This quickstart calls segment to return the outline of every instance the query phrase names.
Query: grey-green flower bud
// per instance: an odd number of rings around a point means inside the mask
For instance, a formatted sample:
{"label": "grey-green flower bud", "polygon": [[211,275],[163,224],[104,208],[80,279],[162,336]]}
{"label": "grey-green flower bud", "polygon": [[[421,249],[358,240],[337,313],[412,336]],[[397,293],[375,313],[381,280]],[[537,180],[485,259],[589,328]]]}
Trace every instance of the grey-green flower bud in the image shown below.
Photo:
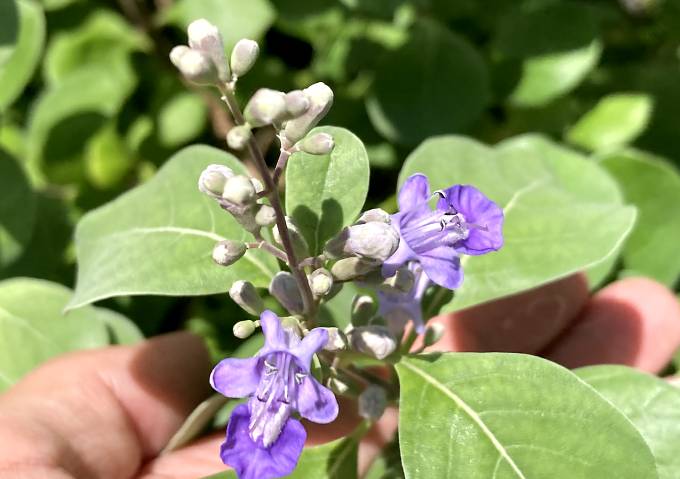
{"label": "grey-green flower bud", "polygon": [[296,118],[305,113],[309,109],[310,101],[306,94],[301,90],[294,90],[287,93],[285,97],[286,108],[289,118]]}
{"label": "grey-green flower bud", "polygon": [[200,191],[214,198],[221,198],[225,186],[228,179],[234,176],[233,170],[223,165],[211,164],[205,169],[204,169],[199,178],[198,187]]}
{"label": "grey-green flower bud", "polygon": [[229,266],[239,260],[245,253],[247,249],[245,244],[243,242],[230,240],[224,240],[217,243],[213,249],[212,254],[212,258],[216,264],[224,266]]}
{"label": "grey-green flower bud", "polygon": [[350,340],[352,348],[360,352],[378,359],[384,359],[395,351],[397,346],[397,341],[387,328],[388,327],[371,325],[373,326],[363,326],[355,328],[350,332]]}
{"label": "grey-green flower bud", "polygon": [[366,295],[356,295],[353,299],[351,307],[351,321],[354,326],[362,326],[367,325],[369,321],[373,318],[377,311],[377,305],[373,297]]}
{"label": "grey-green flower bud", "polygon": [[246,146],[248,142],[252,137],[252,133],[250,127],[247,125],[238,125],[230,129],[226,137],[227,143],[229,147],[235,150],[242,150]]}
{"label": "grey-green flower bud", "polygon": [[424,338],[423,337],[424,346],[430,346],[436,343],[442,338],[445,331],[445,327],[440,323],[433,323],[428,325],[425,331]]}
{"label": "grey-green flower bud", "polygon": [[199,19],[192,22],[188,27],[188,42],[191,49],[199,51],[204,54],[210,59],[218,73],[219,81],[226,82],[230,80],[231,73],[228,66],[224,49],[222,37],[217,27],[204,19]]}
{"label": "grey-green flower bud", "polygon": [[[309,256],[309,247],[304,237],[299,229],[290,217],[286,216],[285,220],[296,257],[301,259]],[[277,225],[272,230],[274,241],[281,245],[282,244],[280,235]]]}
{"label": "grey-green flower bud", "polygon": [[333,285],[333,278],[330,272],[324,268],[319,268],[311,273],[308,278],[311,290],[315,297],[321,297],[326,295],[331,289]]}
{"label": "grey-green flower bud", "polygon": [[273,227],[276,223],[276,214],[275,209],[268,205],[262,205],[258,210],[255,216],[255,220],[257,224],[263,227]]}
{"label": "grey-green flower bud", "polygon": [[375,208],[363,212],[357,221],[357,224],[373,222],[380,222],[390,224],[391,220],[389,213],[379,208]]}
{"label": "grey-green flower bud", "polygon": [[335,352],[343,350],[347,348],[348,342],[346,337],[344,333],[335,327],[325,328],[328,333],[328,340],[325,346],[324,345],[324,350],[331,352]]}
{"label": "grey-green flower bud", "polygon": [[365,419],[372,421],[375,421],[381,418],[387,406],[387,396],[385,390],[381,387],[371,384],[359,395],[358,402],[358,414]]}
{"label": "grey-green flower bud", "polygon": [[331,269],[331,273],[336,280],[341,281],[347,281],[355,279],[368,273],[379,266],[374,263],[365,261],[357,257],[347,258],[341,259],[334,264]]}
{"label": "grey-green flower bud", "polygon": [[237,205],[245,205],[252,204],[256,199],[256,190],[250,178],[243,175],[235,175],[227,180],[222,196],[226,200]]}
{"label": "grey-green flower bud", "polygon": [[291,273],[282,271],[276,274],[270,283],[269,290],[270,294],[276,298],[283,307],[293,314],[302,314],[304,311],[304,305],[301,293],[294,278]]}
{"label": "grey-green flower bud", "polygon": [[244,118],[254,127],[258,127],[266,125],[279,123],[284,118],[286,113],[285,94],[279,91],[263,88],[261,88],[253,95],[244,110]]}
{"label": "grey-green flower bud", "polygon": [[256,328],[255,322],[251,320],[245,320],[236,323],[233,327],[233,333],[235,337],[242,339],[246,339],[252,335]]}
{"label": "grey-green flower bud", "polygon": [[328,256],[333,257],[339,257],[352,255],[376,263],[382,263],[388,258],[397,250],[399,243],[399,234],[388,224],[380,222],[370,222],[368,223],[357,224],[344,228],[339,235],[327,242],[324,249]]}
{"label": "grey-green flower bud", "polygon": [[410,292],[413,287],[415,280],[414,274],[406,267],[399,268],[393,276],[385,279],[380,286],[381,290],[389,292],[406,293]]}
{"label": "grey-green flower bud", "polygon": [[264,304],[256,289],[252,283],[243,280],[239,280],[232,285],[229,291],[230,297],[245,311],[255,316],[259,316],[265,309]]}
{"label": "grey-green flower bud", "polygon": [[287,122],[283,132],[285,137],[293,144],[304,138],[311,129],[326,115],[332,104],[333,100],[333,93],[331,89],[323,83],[319,82],[312,85],[303,91],[309,100],[309,108],[301,116],[292,119]]}
{"label": "grey-green flower bud", "polygon": [[219,79],[218,72],[210,58],[203,52],[189,48],[185,46],[177,46],[171,51],[170,56],[171,61],[178,69],[187,80],[199,85],[214,85],[219,83]]}
{"label": "grey-green flower bud", "polygon": [[315,155],[324,155],[330,153],[334,147],[334,141],[332,135],[325,133],[318,133],[313,135],[305,137],[299,144],[301,151]]}
{"label": "grey-green flower bud", "polygon": [[236,44],[231,54],[230,63],[232,72],[236,77],[240,77],[246,74],[254,65],[259,53],[259,47],[256,41],[248,39],[241,39]]}

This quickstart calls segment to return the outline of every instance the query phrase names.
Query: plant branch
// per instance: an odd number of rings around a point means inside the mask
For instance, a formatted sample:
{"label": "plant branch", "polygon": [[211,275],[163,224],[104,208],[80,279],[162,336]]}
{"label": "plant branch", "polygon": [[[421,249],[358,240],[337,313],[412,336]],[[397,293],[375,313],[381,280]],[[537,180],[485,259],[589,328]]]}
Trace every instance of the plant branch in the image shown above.
{"label": "plant branch", "polygon": [[261,249],[271,254],[284,262],[288,263],[288,258],[285,252],[273,245],[263,240],[259,240],[255,242],[249,242],[245,244],[248,249]]}

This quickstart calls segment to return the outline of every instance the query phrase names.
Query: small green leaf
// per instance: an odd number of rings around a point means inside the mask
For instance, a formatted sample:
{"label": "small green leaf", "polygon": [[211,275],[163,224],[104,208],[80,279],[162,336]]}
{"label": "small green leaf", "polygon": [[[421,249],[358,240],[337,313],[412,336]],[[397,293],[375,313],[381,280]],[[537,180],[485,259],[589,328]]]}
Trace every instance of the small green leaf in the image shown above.
{"label": "small green leaf", "polygon": [[483,60],[475,48],[465,40],[432,20],[419,20],[413,27],[409,41],[401,47],[389,53],[383,62],[379,64],[371,94],[367,99],[367,109],[372,122],[378,131],[390,140],[408,145],[414,145],[433,135],[456,132],[466,128],[476,120],[488,103],[490,96],[488,72]]}
{"label": "small green leaf", "polygon": [[328,126],[314,129],[310,134],[324,132],[332,135],[336,144],[330,155],[312,155],[301,152],[296,153],[289,159],[286,174],[286,211],[301,229],[307,241],[312,253],[320,251],[327,240],[339,232],[341,228],[351,223],[361,211],[368,191],[369,175],[369,165],[366,150],[360,139],[346,129]]}
{"label": "small green leaf", "polygon": [[74,308],[109,297],[125,295],[201,295],[225,292],[236,279],[248,280],[260,287],[266,286],[277,269],[276,260],[260,250],[250,250],[246,256],[230,267],[221,267],[214,264],[210,256],[214,244],[223,239],[246,240],[250,237],[230,215],[219,207],[216,202],[198,191],[196,184],[202,170],[210,164],[223,164],[240,173],[246,173],[244,166],[231,155],[208,146],[192,146],[182,150],[165,163],[153,179],[123,195],[114,201],[86,214],[78,225],[75,236],[78,267],[76,290],[68,308]]}
{"label": "small green leaf", "polygon": [[650,276],[672,287],[680,275],[680,257],[677,253],[677,240],[680,235],[680,216],[671,213],[680,209],[680,175],[675,167],[663,159],[638,151],[630,150],[625,152],[613,153],[601,159],[601,165],[605,168],[620,182],[626,200],[638,207],[639,219],[634,230],[624,246],[623,257],[625,267],[642,274]]}
{"label": "small green leaf", "polygon": [[[39,5],[30,0],[9,0],[10,3],[14,2],[18,5],[19,25],[18,36],[15,44],[11,50],[3,47],[0,51],[0,102],[0,112],[4,110],[17,99],[30,80],[41,56],[45,37],[45,21],[43,12]],[[0,11],[0,16],[3,22],[8,21],[8,25],[0,24],[0,30],[7,28],[7,34],[11,36],[12,31],[16,31],[16,27],[11,26],[13,15],[9,12]],[[7,17],[3,18],[5,13]]]}
{"label": "small green leaf", "polygon": [[532,288],[598,264],[614,255],[634,225],[635,208],[624,206],[617,184],[602,168],[580,155],[538,136],[527,135],[514,138],[501,143],[492,149],[467,138],[452,136],[442,137],[426,141],[409,156],[400,174],[400,185],[410,175],[420,171],[428,176],[432,191],[456,184],[472,184],[505,209],[504,235],[505,243],[501,251],[477,257],[464,257],[462,262],[466,280],[443,310],[453,311]]}
{"label": "small green leaf", "polygon": [[184,144],[195,138],[204,130],[207,120],[207,107],[203,98],[196,93],[184,92],[173,97],[160,109],[158,117],[158,138],[161,145],[170,148],[174,148]]}
{"label": "small green leaf", "polygon": [[98,132],[88,143],[86,151],[86,170],[89,181],[96,187],[102,189],[112,188],[119,184],[134,165],[134,156],[116,130],[115,124],[111,123]]}
{"label": "small green leaf", "polygon": [[32,236],[36,210],[36,199],[21,167],[15,160],[0,149],[0,191],[2,191],[2,201],[0,201],[0,269],[15,260],[24,250]]}
{"label": "small green leaf", "polygon": [[399,426],[400,448],[406,477],[425,477],[433,479],[459,477],[468,479],[513,478],[589,479],[610,477],[620,479],[657,479],[654,459],[643,438],[623,414],[569,371],[555,364],[534,356],[496,353],[448,353],[406,358],[396,365],[401,385]]}
{"label": "small green leaf", "polygon": [[5,389],[13,384],[31,370],[47,360],[60,354],[75,350],[100,347],[110,344],[108,325],[117,323],[116,329],[120,330],[123,323],[127,323],[124,327],[129,331],[136,329],[125,317],[106,309],[90,307],[64,314],[63,310],[71,294],[70,290],[58,284],[30,278],[15,278],[0,282],[0,390]]}
{"label": "small green leaf", "polygon": [[608,150],[630,143],[644,131],[650,119],[652,111],[652,100],[649,95],[641,94],[612,94],[599,101],[592,110],[588,112],[567,132],[566,137],[570,143],[592,151]]}
{"label": "small green leaf", "polygon": [[680,473],[680,457],[677,453],[677,446],[680,442],[680,389],[657,377],[623,366],[604,365],[577,369],[575,373],[594,388],[624,414],[637,428],[645,439],[655,458],[660,479],[676,479]]}

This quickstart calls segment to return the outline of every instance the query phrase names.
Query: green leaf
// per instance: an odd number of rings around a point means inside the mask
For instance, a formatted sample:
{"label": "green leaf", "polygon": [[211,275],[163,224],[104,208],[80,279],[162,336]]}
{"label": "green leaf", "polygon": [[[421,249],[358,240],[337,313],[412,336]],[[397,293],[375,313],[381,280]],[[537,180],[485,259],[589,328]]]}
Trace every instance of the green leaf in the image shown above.
{"label": "green leaf", "polygon": [[[544,105],[575,88],[596,65],[601,55],[602,45],[597,37],[598,29],[595,15],[588,5],[572,2],[546,2],[543,6],[529,11],[525,8],[515,8],[511,14],[503,17],[494,43],[505,63],[517,63],[518,70],[510,101],[517,106],[532,107]],[[512,77],[506,72],[505,77]]]}
{"label": "green leaf", "polygon": [[[45,37],[45,20],[41,7],[33,1],[27,0],[9,0],[18,6],[19,22],[18,38],[10,53],[8,48],[0,49],[0,97],[0,111],[4,110],[17,99],[30,80],[41,56]],[[13,16],[10,12],[0,12],[3,24],[0,24],[0,30],[7,28],[7,34],[11,36],[16,27],[12,27],[12,20]],[[10,22],[6,26],[4,22]],[[5,4],[8,0],[3,0]],[[3,18],[5,13],[7,17]]]}
{"label": "green leaf", "polygon": [[466,280],[443,310],[453,311],[532,288],[598,264],[613,255],[634,226],[635,208],[622,205],[621,195],[615,182],[602,168],[578,154],[538,136],[526,135],[505,141],[492,149],[467,138],[450,136],[427,140],[409,156],[400,174],[400,185],[411,174],[421,172],[429,177],[432,191],[456,184],[472,184],[505,209],[504,247],[498,252],[476,257],[464,257],[462,262]]}
{"label": "green leaf", "polygon": [[127,323],[124,327],[129,330],[136,328],[125,317],[106,309],[90,307],[64,314],[63,310],[71,294],[70,290],[58,284],[30,278],[15,278],[0,282],[0,390],[6,389],[34,368],[49,359],[66,352],[82,349],[102,347],[111,343],[107,325],[117,323],[119,330],[122,323]]}
{"label": "green leaf", "polygon": [[399,429],[401,454],[406,477],[486,479],[518,478],[585,479],[612,477],[619,479],[653,479],[657,477],[654,459],[642,437],[624,415],[569,371],[555,364],[534,356],[496,353],[448,353],[446,354],[404,358],[397,366],[401,387]]}
{"label": "green leaf", "polygon": [[389,53],[378,67],[371,94],[367,99],[367,110],[374,125],[381,134],[392,141],[409,145],[414,145],[433,135],[459,131],[471,125],[480,115],[490,99],[488,72],[483,60],[475,48],[465,40],[433,21],[419,20],[413,27],[409,41],[401,47]]}
{"label": "green leaf", "polygon": [[664,160],[642,152],[632,150],[608,155],[602,159],[601,164],[619,181],[626,200],[638,207],[639,219],[624,247],[623,256],[625,267],[641,274],[648,275],[669,286],[673,286],[680,275],[680,257],[677,253],[677,239],[680,235],[680,216],[669,213],[680,210],[680,176],[676,168]]}
{"label": "green leaf", "polygon": [[258,39],[263,35],[273,22],[275,13],[268,0],[179,0],[163,12],[160,21],[164,24],[171,24],[185,30],[192,21],[201,18],[205,18],[218,27],[222,35],[228,55],[235,43],[242,38]]}
{"label": "green leaf", "polygon": [[624,414],[638,429],[646,441],[656,460],[659,479],[676,479],[680,473],[680,457],[677,453],[677,446],[680,442],[680,390],[657,377],[623,366],[604,365],[577,369],[575,373],[594,388]]}
{"label": "green leaf", "polygon": [[170,148],[174,148],[184,144],[195,138],[204,130],[207,120],[208,111],[204,99],[199,95],[195,93],[183,92],[171,98],[161,109],[158,116],[158,134],[159,142],[164,146]]}
{"label": "green leaf", "polygon": [[19,33],[19,15],[17,2],[13,1],[6,1],[0,4],[0,68],[11,55],[16,46]]}
{"label": "green leaf", "polygon": [[110,203],[88,213],[78,224],[75,237],[78,268],[76,291],[68,307],[75,308],[109,297],[125,295],[202,295],[224,292],[238,279],[249,280],[259,287],[265,287],[277,269],[276,260],[260,250],[252,250],[231,267],[221,267],[214,264],[211,258],[212,248],[216,242],[224,239],[247,240],[251,238],[230,215],[219,207],[216,202],[198,191],[196,184],[202,170],[212,163],[226,165],[237,172],[246,173],[244,166],[231,155],[208,146],[192,146],[182,150],[167,161],[152,180],[128,192]]}
{"label": "green leaf", "polygon": [[336,145],[330,155],[312,155],[301,152],[293,154],[289,160],[286,172],[286,213],[291,216],[302,231],[312,252],[319,252],[327,240],[339,232],[342,227],[352,223],[362,209],[368,189],[369,177],[369,165],[366,150],[360,139],[346,129],[328,126],[314,129],[309,135],[322,132],[332,134]]}
{"label": "green leaf", "polygon": [[652,100],[649,95],[641,94],[613,94],[603,98],[588,112],[567,132],[566,137],[570,143],[592,151],[609,150],[630,143],[644,131],[650,119],[652,111]]}
{"label": "green leaf", "polygon": [[96,187],[102,189],[111,189],[120,183],[133,166],[135,160],[134,156],[116,130],[116,125],[111,123],[100,130],[88,143],[86,151],[86,170],[89,181]]}
{"label": "green leaf", "polygon": [[24,250],[32,236],[36,210],[36,199],[21,167],[15,160],[0,149],[0,191],[2,191],[2,201],[0,201],[0,269],[15,260]]}

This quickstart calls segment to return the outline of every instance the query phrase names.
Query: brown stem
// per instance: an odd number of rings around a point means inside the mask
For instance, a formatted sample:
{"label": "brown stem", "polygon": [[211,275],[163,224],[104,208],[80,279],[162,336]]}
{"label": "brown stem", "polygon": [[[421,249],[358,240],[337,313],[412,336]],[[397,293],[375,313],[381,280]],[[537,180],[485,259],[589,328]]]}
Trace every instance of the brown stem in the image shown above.
{"label": "brown stem", "polygon": [[263,240],[259,241],[246,243],[246,247],[249,249],[261,249],[268,252],[277,258],[287,263],[288,258],[285,252],[273,245]]}

